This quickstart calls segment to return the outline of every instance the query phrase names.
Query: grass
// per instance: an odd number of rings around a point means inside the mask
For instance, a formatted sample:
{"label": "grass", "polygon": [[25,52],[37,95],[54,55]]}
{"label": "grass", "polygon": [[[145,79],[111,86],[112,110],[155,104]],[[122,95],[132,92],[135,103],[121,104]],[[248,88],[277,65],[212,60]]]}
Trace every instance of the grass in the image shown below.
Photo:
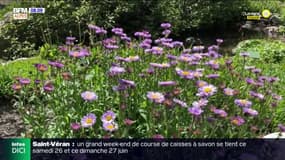
{"label": "grass", "polygon": [[47,63],[47,60],[42,60],[38,55],[37,57],[33,57],[25,59],[8,62],[7,64],[0,66],[0,70],[7,72],[10,77],[20,76],[21,77],[28,77],[31,75],[35,75],[36,71],[34,68],[34,64],[37,63]]}
{"label": "grass", "polygon": [[7,99],[9,99],[13,98],[13,93],[11,87],[13,83],[15,77],[22,77],[27,78],[25,77],[30,77],[34,78],[33,75],[35,75],[36,71],[34,65],[35,63],[39,63],[39,62],[43,63],[47,63],[47,61],[42,59],[38,56],[39,57],[35,57],[24,59],[13,61],[11,61],[4,65],[5,64],[0,65],[0,98],[3,97]]}

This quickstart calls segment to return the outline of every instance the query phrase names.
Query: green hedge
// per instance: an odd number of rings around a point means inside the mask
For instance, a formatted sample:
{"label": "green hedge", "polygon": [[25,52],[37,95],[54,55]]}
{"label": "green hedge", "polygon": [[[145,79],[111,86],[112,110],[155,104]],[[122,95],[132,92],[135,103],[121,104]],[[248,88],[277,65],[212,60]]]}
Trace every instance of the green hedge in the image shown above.
{"label": "green hedge", "polygon": [[[201,30],[216,31],[217,29],[224,30],[239,27],[235,24],[242,22],[243,17],[240,15],[244,11],[251,11],[255,12],[260,11],[265,8],[269,8],[274,13],[279,13],[281,9],[280,1],[274,0],[270,1],[266,0],[257,1],[245,0],[238,1],[210,0],[155,0],[141,1],[119,0],[114,1],[106,0],[95,1],[87,0],[80,1],[68,0],[54,0],[50,1],[36,1],[30,2],[26,1],[22,1],[16,4],[14,3],[6,7],[5,11],[11,10],[11,8],[19,6],[24,7],[29,7],[33,6],[46,8],[46,14],[33,14],[29,20],[7,22],[1,27],[0,34],[0,58],[13,59],[32,56],[36,53],[31,51],[46,43],[63,43],[66,36],[76,36],[80,42],[88,44],[87,24],[91,23],[108,28],[116,26],[123,27],[128,34],[132,34],[136,31],[144,29],[148,30],[152,33],[156,33],[155,38],[161,29],[158,27],[161,22],[168,22],[172,23],[172,37],[178,37],[181,39],[187,38],[184,36],[191,36],[189,31]],[[4,12],[0,12],[0,14],[4,15]]]}
{"label": "green hedge", "polygon": [[233,51],[235,54],[239,54],[242,52],[246,52],[255,53],[259,54],[264,63],[284,63],[285,57],[285,43],[281,41],[277,40],[268,39],[251,39],[249,40],[241,41],[237,46],[237,47],[233,49]]}

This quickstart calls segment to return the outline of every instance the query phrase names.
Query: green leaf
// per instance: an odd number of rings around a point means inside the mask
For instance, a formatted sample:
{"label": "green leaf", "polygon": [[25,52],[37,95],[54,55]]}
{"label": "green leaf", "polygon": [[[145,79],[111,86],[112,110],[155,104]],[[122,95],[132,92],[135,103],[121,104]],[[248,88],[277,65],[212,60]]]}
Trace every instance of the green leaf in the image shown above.
{"label": "green leaf", "polygon": [[139,109],[140,116],[146,121],[147,121],[147,117],[146,112],[144,109]]}
{"label": "green leaf", "polygon": [[252,51],[247,52],[249,53],[249,57],[254,58],[258,58],[259,59],[260,58],[260,54],[258,52]]}
{"label": "green leaf", "polygon": [[95,76],[93,74],[89,74],[85,76],[85,80],[89,81],[87,80],[93,80],[91,79]]}

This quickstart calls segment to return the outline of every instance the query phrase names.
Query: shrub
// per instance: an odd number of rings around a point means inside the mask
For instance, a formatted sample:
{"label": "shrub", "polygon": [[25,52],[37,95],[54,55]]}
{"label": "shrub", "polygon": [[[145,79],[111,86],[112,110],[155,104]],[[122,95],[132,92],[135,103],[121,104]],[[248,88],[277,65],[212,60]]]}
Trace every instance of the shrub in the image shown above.
{"label": "shrub", "polygon": [[261,58],[263,63],[280,63],[284,62],[285,52],[285,43],[281,41],[277,40],[257,39],[253,39],[249,40],[246,40],[239,43],[236,48],[232,49],[235,54],[239,54],[242,52],[246,52],[255,53],[259,54]]}
{"label": "shrub", "polygon": [[9,59],[13,59],[24,56],[33,56],[32,50],[37,48],[45,43],[53,44],[63,42],[65,37],[69,35],[78,37],[78,42],[88,44],[88,37],[86,24],[91,23],[107,28],[115,26],[120,26],[127,30],[127,34],[133,34],[136,30],[143,29],[149,30],[155,37],[159,30],[155,26],[159,25],[159,22],[166,21],[173,23],[172,33],[174,37],[179,37],[182,39],[188,36],[189,31],[202,30],[215,30],[219,29],[223,31],[230,28],[235,28],[237,23],[241,22],[243,19],[241,15],[242,11],[259,11],[264,8],[268,8],[277,13],[280,11],[279,1],[254,1],[254,3],[248,0],[242,1],[224,1],[220,0],[216,1],[209,0],[187,1],[183,0],[137,1],[131,1],[123,0],[115,1],[103,0],[98,2],[94,2],[89,0],[80,1],[64,0],[58,1],[49,1],[23,2],[16,4],[11,4],[8,8],[14,5],[23,7],[40,6],[46,8],[46,14],[33,14],[29,20],[21,21],[14,21],[8,22],[2,26],[0,37],[1,41],[5,40],[5,44],[0,45],[0,50],[4,51],[0,56]]}

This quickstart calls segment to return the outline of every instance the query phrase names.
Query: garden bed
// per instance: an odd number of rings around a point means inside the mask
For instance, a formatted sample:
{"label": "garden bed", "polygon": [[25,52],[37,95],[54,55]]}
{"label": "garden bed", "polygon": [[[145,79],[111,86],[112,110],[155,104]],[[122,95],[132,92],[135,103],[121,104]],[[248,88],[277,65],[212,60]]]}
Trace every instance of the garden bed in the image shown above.
{"label": "garden bed", "polygon": [[276,72],[262,63],[261,59],[249,52],[242,52],[232,57],[227,57],[220,49],[224,40],[218,39],[211,46],[188,46],[181,42],[171,39],[169,35],[171,24],[165,22],[162,26],[162,36],[157,39],[151,39],[151,34],[145,31],[139,32],[129,37],[124,33],[122,28],[112,28],[112,37],[108,37],[104,28],[89,24],[90,34],[90,46],[84,46],[76,43],[76,37],[66,37],[66,44],[58,47],[46,45],[40,49],[41,55],[48,59],[35,58],[13,62],[3,65],[5,71],[10,69],[12,80],[13,95],[16,100],[15,105],[26,126],[31,126],[24,135],[43,138],[60,137],[100,138],[107,137],[121,138],[152,137],[183,138],[225,138],[260,137],[278,130],[278,125],[282,125],[284,114],[282,110],[282,96],[284,92],[281,88],[284,83],[280,69],[275,67]]}

